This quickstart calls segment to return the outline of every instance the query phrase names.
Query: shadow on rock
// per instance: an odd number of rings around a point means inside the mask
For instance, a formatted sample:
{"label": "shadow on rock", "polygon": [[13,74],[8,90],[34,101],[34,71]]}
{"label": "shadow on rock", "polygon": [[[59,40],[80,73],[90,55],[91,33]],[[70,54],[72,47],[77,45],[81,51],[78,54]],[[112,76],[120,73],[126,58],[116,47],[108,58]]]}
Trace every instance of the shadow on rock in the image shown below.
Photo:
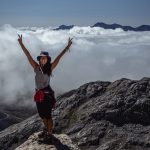
{"label": "shadow on rock", "polygon": [[50,135],[52,136],[41,141],[39,139],[39,142],[37,143],[42,144],[54,145],[55,146],[57,150],[70,150],[70,149],[67,145],[63,144],[60,140],[53,135]]}

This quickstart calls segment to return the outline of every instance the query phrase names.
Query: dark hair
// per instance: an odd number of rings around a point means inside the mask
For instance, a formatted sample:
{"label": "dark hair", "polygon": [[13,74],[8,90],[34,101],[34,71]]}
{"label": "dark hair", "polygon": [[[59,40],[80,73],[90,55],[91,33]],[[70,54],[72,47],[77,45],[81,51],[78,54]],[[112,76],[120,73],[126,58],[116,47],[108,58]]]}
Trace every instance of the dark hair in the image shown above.
{"label": "dark hair", "polygon": [[[41,66],[41,68],[44,74],[48,74],[49,77],[51,75],[52,76],[51,63],[51,57],[49,57],[51,56],[47,57],[47,63],[43,66]],[[40,63],[40,58],[39,60],[39,65]]]}

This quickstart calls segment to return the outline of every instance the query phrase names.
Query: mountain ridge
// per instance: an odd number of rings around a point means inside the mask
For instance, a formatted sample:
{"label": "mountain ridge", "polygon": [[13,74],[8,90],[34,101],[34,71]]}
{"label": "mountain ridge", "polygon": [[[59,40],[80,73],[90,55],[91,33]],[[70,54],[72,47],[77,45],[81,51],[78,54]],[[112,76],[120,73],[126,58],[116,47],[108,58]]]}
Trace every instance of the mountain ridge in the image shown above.
{"label": "mountain ridge", "polygon": [[[93,25],[89,27],[100,27],[106,29],[114,29],[112,30],[119,28],[123,29],[125,31],[138,31],[136,32],[143,31],[150,31],[150,25],[141,25],[137,27],[133,27],[128,25],[122,25],[115,23],[111,24],[107,24],[103,22],[98,22]],[[52,30],[68,30],[74,27],[76,25],[60,25],[60,26]]]}

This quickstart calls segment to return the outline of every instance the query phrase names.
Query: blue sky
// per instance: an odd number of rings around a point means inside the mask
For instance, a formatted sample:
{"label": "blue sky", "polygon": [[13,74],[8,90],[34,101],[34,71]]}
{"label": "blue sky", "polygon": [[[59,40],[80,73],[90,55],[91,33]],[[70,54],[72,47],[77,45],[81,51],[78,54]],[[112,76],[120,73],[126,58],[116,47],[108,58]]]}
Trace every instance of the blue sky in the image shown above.
{"label": "blue sky", "polygon": [[13,26],[58,26],[62,24],[70,25],[73,24],[82,26],[87,25],[92,25],[97,22],[114,23],[118,23],[124,25],[138,26],[142,24],[150,24],[150,0],[0,0],[0,26],[6,24],[10,24]]}

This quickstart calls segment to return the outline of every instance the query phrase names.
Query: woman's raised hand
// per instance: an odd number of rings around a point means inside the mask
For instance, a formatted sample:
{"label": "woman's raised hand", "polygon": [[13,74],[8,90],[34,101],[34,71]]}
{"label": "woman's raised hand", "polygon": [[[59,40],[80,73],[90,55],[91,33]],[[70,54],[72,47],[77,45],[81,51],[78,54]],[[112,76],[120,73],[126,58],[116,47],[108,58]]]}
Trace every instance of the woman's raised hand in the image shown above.
{"label": "woman's raised hand", "polygon": [[69,36],[68,43],[68,44],[66,48],[69,49],[72,44],[72,39],[74,38],[69,39],[71,38]]}
{"label": "woman's raised hand", "polygon": [[19,36],[18,41],[21,45],[22,43],[22,33],[21,36],[18,34],[18,38]]}

